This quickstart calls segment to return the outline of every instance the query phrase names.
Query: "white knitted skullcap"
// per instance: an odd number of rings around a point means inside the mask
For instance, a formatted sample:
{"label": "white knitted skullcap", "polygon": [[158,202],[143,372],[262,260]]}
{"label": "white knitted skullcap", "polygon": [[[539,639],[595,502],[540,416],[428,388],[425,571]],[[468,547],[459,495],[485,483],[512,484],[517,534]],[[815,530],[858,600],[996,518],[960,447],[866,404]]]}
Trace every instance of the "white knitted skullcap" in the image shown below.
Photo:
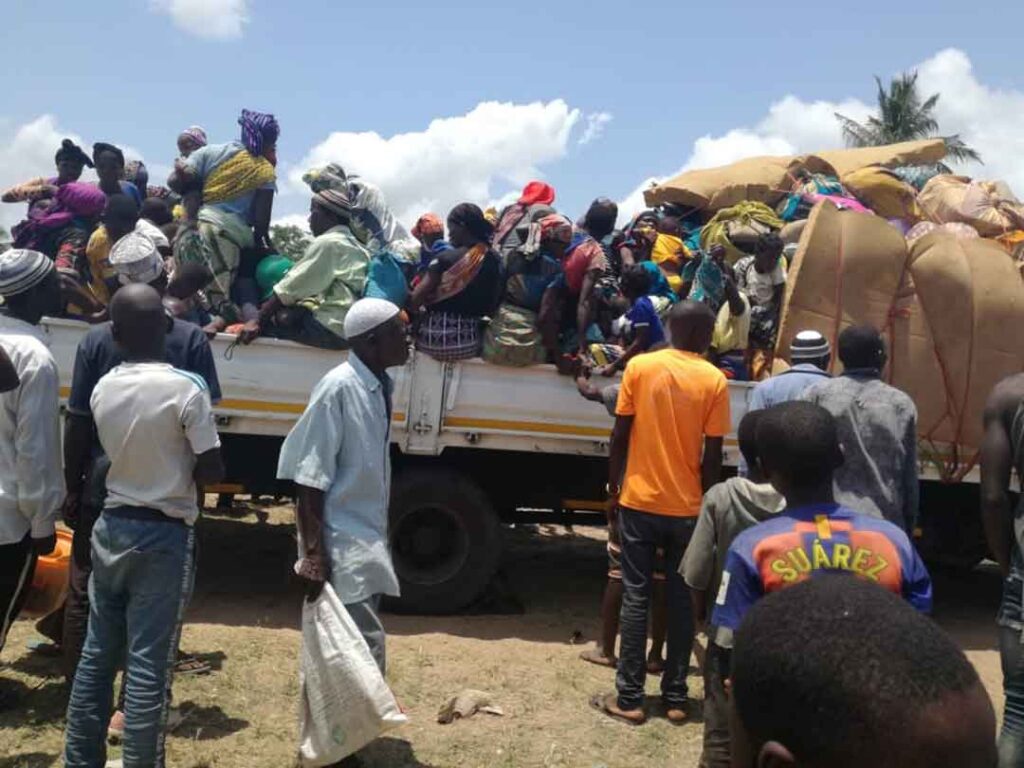
{"label": "white knitted skullcap", "polygon": [[360,336],[384,324],[399,314],[400,310],[398,306],[386,300],[377,298],[363,298],[354,303],[345,316],[344,325],[344,334],[347,339],[352,339]]}

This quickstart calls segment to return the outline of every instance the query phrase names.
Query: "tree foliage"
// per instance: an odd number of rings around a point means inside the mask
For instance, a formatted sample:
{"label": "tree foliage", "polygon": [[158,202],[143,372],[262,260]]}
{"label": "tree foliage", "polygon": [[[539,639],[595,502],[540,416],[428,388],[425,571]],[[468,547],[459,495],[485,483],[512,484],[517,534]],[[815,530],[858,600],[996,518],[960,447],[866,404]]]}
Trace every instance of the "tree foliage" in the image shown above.
{"label": "tree foliage", "polygon": [[271,239],[278,252],[294,261],[300,259],[311,242],[311,237],[309,233],[294,225],[272,225],[270,229]]}
{"label": "tree foliage", "polygon": [[863,123],[838,113],[835,117],[839,120],[847,145],[854,147],[877,146],[934,137],[938,136],[945,141],[948,156],[956,160],[981,162],[980,153],[966,145],[958,135],[941,136],[934,111],[941,94],[936,93],[922,100],[917,87],[918,72],[910,72],[893,79],[887,89],[876,75],[878,114],[870,116]]}

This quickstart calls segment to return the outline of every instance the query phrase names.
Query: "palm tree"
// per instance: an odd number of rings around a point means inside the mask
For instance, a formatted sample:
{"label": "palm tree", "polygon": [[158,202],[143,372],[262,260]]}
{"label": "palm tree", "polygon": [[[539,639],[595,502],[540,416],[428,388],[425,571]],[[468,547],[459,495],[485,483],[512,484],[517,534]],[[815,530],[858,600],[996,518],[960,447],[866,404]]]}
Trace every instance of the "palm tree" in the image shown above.
{"label": "palm tree", "polygon": [[[879,110],[878,116],[871,116],[863,123],[835,112],[842,127],[844,137],[848,145],[854,147],[876,146],[932,137],[938,133],[939,127],[933,111],[939,99],[939,94],[933,94],[922,102],[917,87],[918,72],[904,73],[891,81],[887,90],[876,75],[875,79],[878,87],[877,99]],[[980,154],[963,142],[959,135],[941,136],[945,142],[948,156],[956,160],[981,162]]]}

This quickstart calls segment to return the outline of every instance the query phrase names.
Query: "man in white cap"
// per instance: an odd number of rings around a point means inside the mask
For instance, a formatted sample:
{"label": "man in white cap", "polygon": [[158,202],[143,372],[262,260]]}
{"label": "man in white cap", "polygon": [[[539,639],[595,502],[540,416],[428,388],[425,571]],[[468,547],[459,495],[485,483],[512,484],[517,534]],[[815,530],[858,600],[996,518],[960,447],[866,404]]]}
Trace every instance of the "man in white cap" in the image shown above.
{"label": "man in white cap", "polygon": [[400,588],[392,564],[386,535],[390,478],[389,441],[392,383],[385,370],[405,363],[408,357],[407,327],[398,307],[384,299],[366,298],[357,301],[345,316],[344,331],[351,350],[346,361],[329,372],[316,386],[304,413],[286,439],[279,455],[278,478],[293,480],[297,487],[297,523],[299,535],[299,557],[294,570],[307,584],[307,600],[315,600],[328,580],[359,628],[381,670],[385,670],[385,634],[377,612],[382,595],[397,596]]}
{"label": "man in white cap", "polygon": [[120,238],[111,248],[109,258],[110,265],[116,272],[121,285],[132,283],[147,283],[162,293],[166,287],[167,279],[163,258],[155,241],[148,235],[138,231],[132,231]]}
{"label": "man in white cap", "polygon": [[757,384],[751,394],[748,410],[759,410],[768,408],[781,403],[799,399],[807,388],[830,377],[828,371],[831,360],[831,348],[829,342],[821,333],[811,330],[799,331],[791,343],[789,359],[791,367],[786,371],[765,380]]}
{"label": "man in white cap", "polygon": [[0,343],[13,364],[19,383],[15,390],[0,395],[0,650],[30,586],[37,556],[50,553],[55,547],[55,524],[64,496],[59,425],[59,394],[58,371],[43,331],[37,326],[44,315],[55,315],[62,307],[59,280],[52,260],[37,251],[17,249],[0,253],[0,295],[4,300],[4,311],[0,316]]}

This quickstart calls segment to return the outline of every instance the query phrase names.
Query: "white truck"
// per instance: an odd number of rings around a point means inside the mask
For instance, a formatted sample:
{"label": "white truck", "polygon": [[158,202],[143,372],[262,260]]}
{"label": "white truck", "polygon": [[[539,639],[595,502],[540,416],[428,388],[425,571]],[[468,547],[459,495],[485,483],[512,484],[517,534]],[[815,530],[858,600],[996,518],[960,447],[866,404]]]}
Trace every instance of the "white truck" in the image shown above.
{"label": "white truck", "polygon": [[[390,512],[390,536],[405,609],[432,612],[457,611],[478,597],[499,566],[502,522],[546,521],[570,523],[603,522],[607,451],[612,422],[603,405],[581,398],[572,379],[558,375],[552,366],[513,368],[495,366],[476,359],[450,365],[416,352],[402,369],[395,371],[392,434],[393,479]],[[223,395],[216,411],[229,476],[220,492],[289,493],[291,489],[275,478],[279,446],[305,407],[312,388],[326,372],[343,361],[345,353],[327,351],[273,339],[260,339],[249,346],[236,345],[234,337],[222,334],[211,341]],[[977,512],[977,469],[957,486],[940,485],[930,466],[922,467],[922,511],[920,543],[925,551],[958,562],[977,562],[985,553]],[[77,345],[89,326],[72,320],[45,320],[45,325],[60,372],[62,400],[68,396]],[[734,429],[746,411],[751,384],[734,382],[730,386],[733,433],[724,440],[724,467],[733,469],[740,459]]]}

